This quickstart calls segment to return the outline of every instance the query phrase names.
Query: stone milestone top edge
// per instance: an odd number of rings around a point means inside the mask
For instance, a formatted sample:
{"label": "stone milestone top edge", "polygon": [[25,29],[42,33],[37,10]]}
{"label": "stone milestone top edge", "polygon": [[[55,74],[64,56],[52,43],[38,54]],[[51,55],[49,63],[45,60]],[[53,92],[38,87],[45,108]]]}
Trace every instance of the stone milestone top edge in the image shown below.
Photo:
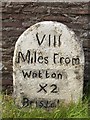
{"label": "stone milestone top edge", "polygon": [[29,31],[33,31],[35,27],[39,27],[39,25],[43,25],[47,24],[50,25],[51,24],[55,26],[56,27],[60,26],[59,25],[67,29],[68,31],[69,29],[70,34],[74,35],[76,38],[76,40],[82,49],[83,49],[82,42],[77,40],[79,39],[78,38],[73,30],[64,24],[60,22],[54,21],[43,21],[36,23],[30,26],[21,34],[16,42],[15,47],[16,49],[19,43],[20,45],[21,41],[21,39],[23,36],[27,36],[24,34],[28,34]]}

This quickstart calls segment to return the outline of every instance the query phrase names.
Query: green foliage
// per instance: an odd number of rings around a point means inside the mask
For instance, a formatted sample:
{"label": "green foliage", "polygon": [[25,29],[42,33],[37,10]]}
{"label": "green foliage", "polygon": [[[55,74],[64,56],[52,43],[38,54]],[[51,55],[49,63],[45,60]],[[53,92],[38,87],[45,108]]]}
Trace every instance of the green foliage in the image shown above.
{"label": "green foliage", "polygon": [[49,110],[38,108],[29,107],[27,108],[19,108],[15,105],[12,97],[3,95],[2,100],[3,98],[2,103],[2,117],[5,118],[56,118],[54,119],[59,118],[89,118],[88,113],[88,100],[86,99],[82,102],[83,101],[79,101],[77,104],[71,103],[67,105],[63,104],[63,103],[61,104],[56,108]]}

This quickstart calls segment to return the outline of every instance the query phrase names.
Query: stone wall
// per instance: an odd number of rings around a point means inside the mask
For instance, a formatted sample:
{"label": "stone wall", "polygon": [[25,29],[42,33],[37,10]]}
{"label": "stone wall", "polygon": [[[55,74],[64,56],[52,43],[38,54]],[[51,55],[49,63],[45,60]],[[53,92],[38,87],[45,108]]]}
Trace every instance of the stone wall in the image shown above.
{"label": "stone wall", "polygon": [[79,38],[82,43],[83,43],[83,47],[85,54],[85,72],[84,76],[85,80],[84,91],[89,90],[88,87],[90,79],[90,39],[90,34],[89,36],[90,30],[90,22],[89,24],[90,13],[89,9],[90,3],[67,3],[35,3],[31,2],[31,3],[26,2],[18,3],[15,2],[9,3],[2,2],[2,49],[3,47],[2,52],[3,56],[2,57],[3,69],[2,67],[3,72],[2,77],[3,89],[6,89],[11,90],[9,89],[10,87],[12,91],[13,77],[13,67],[12,69],[13,63],[13,55],[15,44],[18,38],[27,28],[36,23],[42,21],[57,21],[62,23],[66,25],[74,31]]}

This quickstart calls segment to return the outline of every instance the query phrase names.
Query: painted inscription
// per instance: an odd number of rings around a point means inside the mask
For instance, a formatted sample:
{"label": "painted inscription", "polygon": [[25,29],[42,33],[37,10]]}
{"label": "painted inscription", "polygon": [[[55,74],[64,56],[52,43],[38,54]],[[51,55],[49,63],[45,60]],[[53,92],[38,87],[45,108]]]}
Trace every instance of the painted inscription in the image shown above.
{"label": "painted inscription", "polygon": [[29,98],[23,97],[22,103],[24,108],[25,107],[36,105],[34,106],[37,107],[43,108],[41,107],[46,108],[54,108],[55,107],[59,104],[59,100],[53,100],[55,101],[49,100],[42,100],[44,99],[40,100],[34,100],[36,99],[32,100],[27,99]]}
{"label": "painted inscription", "polygon": [[[35,51],[31,52],[31,50],[27,50],[26,54],[21,53],[23,52],[16,53],[18,54],[17,57],[18,55],[16,63],[17,62],[18,63],[23,62],[27,62],[28,64],[32,64],[36,63],[41,64],[43,63],[47,64],[51,61],[48,60],[49,56],[42,56],[43,53],[42,52],[38,53]],[[66,57],[66,58],[59,55],[61,54],[58,53],[53,53],[53,59],[52,60],[54,64],[60,63],[58,64],[62,65],[60,64],[66,64],[66,65],[70,64],[75,65],[79,65],[80,64],[80,60],[79,57],[72,57],[74,58]],[[42,55],[39,55],[40,54]]]}
{"label": "painted inscription", "polygon": [[60,23],[48,21],[44,22],[38,23],[26,30],[19,38],[16,44],[14,53],[13,64],[13,69],[14,73],[13,75],[14,83],[13,81],[14,87],[14,93],[16,100],[16,104],[26,107],[35,104],[35,106],[44,107],[46,108],[51,107],[56,107],[59,102],[62,101],[69,102],[72,100],[75,102],[80,98],[82,97],[83,83],[84,60],[84,54],[82,48],[82,47],[74,33],[70,30],[64,25]]}

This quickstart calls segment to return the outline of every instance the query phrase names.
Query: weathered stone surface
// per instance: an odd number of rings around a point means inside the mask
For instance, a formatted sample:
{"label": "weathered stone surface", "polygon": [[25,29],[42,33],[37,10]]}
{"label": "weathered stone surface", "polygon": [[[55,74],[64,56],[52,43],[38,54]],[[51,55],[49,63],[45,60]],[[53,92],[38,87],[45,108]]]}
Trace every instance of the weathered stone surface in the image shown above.
{"label": "weathered stone surface", "polygon": [[54,107],[61,101],[68,102],[72,101],[76,102],[78,99],[82,97],[83,91],[83,82],[84,62],[84,54],[81,43],[80,42],[75,35],[73,31],[72,31],[65,25],[57,22],[45,21],[46,22],[41,22],[34,25],[27,29],[19,38],[16,43],[13,60],[13,73],[14,95],[16,100],[16,104],[20,105],[21,106],[27,106],[30,104],[35,104],[36,106],[45,107]]}

